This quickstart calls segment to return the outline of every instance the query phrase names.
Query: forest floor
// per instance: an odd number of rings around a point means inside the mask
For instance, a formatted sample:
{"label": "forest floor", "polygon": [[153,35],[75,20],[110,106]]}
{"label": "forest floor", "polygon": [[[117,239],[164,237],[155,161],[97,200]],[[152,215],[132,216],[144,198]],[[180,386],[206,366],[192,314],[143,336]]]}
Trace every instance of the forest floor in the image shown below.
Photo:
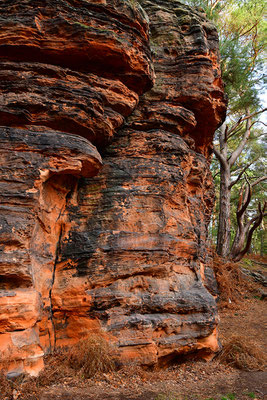
{"label": "forest floor", "polygon": [[[154,371],[148,371],[134,367],[96,376],[92,379],[83,379],[78,375],[56,377],[54,373],[50,383],[47,375],[48,383],[40,388],[33,379],[28,395],[26,390],[25,395],[18,389],[14,390],[11,397],[2,397],[0,392],[0,399],[28,400],[247,400],[252,399],[267,400],[267,371],[263,366],[266,362],[267,330],[266,298],[264,294],[266,287],[258,283],[251,283],[251,277],[244,281],[237,297],[224,302],[220,310],[220,338],[226,353],[226,360],[219,356],[210,362],[192,360],[185,363],[173,365],[167,368]],[[248,271],[256,272],[266,277],[266,260],[261,259],[256,262],[252,259],[248,259],[241,263]]]}

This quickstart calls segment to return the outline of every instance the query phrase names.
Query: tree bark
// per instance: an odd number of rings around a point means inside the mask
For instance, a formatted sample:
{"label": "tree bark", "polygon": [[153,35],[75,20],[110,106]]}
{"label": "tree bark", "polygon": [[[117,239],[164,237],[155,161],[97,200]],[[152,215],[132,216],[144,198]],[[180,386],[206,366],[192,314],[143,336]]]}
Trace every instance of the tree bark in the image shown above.
{"label": "tree bark", "polygon": [[240,261],[249,250],[250,248],[253,235],[254,231],[259,227],[262,221],[265,214],[267,204],[266,202],[262,208],[260,202],[258,207],[259,211],[257,215],[250,220],[245,223],[244,221],[245,213],[250,201],[251,197],[251,187],[249,184],[249,190],[246,191],[245,197],[242,204],[242,193],[241,191],[240,198],[241,201],[237,211],[237,218],[238,226],[233,244],[231,250],[230,254],[230,258],[234,261]]}
{"label": "tree bark", "polygon": [[[216,253],[223,257],[229,257],[233,259],[243,256],[248,250],[250,246],[253,233],[258,226],[259,219],[255,220],[253,226],[249,224],[244,224],[244,213],[248,205],[251,198],[251,188],[267,178],[265,176],[261,177],[251,185],[248,183],[244,198],[241,203],[237,213],[238,229],[236,233],[232,248],[230,253],[231,225],[230,219],[231,201],[231,188],[238,183],[251,164],[246,165],[235,179],[231,182],[231,169],[238,159],[244,148],[250,136],[251,126],[252,128],[251,118],[256,115],[266,110],[265,109],[251,115],[248,108],[244,117],[239,119],[231,128],[224,122],[219,130],[219,149],[214,147],[213,151],[220,164],[220,193],[219,218]],[[233,152],[229,156],[228,147],[228,140],[239,131],[240,127],[244,122],[245,130],[241,140]],[[245,247],[243,247],[246,241]]]}
{"label": "tree bark", "polygon": [[263,257],[264,255],[264,231],[261,227],[260,232],[260,256]]}
{"label": "tree bark", "polygon": [[216,251],[220,256],[225,257],[229,254],[230,248],[230,231],[231,227],[230,222],[230,179],[231,179],[229,166],[224,166],[220,165],[220,203],[219,220],[217,240],[217,244]]}
{"label": "tree bark", "polygon": [[234,260],[237,258],[238,258],[239,254],[241,254],[242,250],[245,245],[246,240],[247,230],[243,227],[244,228],[240,230],[238,227],[235,236],[230,255],[230,258]]}

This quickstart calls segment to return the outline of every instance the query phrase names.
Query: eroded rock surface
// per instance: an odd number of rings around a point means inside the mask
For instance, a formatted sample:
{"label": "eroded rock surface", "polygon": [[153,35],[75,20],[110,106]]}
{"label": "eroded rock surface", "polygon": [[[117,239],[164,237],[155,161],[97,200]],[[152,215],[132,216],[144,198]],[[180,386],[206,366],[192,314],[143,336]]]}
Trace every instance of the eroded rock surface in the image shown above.
{"label": "eroded rock surface", "polygon": [[42,366],[42,356],[57,346],[68,346],[93,332],[99,332],[113,342],[121,359],[146,365],[163,364],[178,355],[199,350],[204,357],[218,349],[216,328],[218,323],[213,279],[207,253],[207,229],[213,202],[213,187],[209,164],[213,133],[222,120],[225,110],[225,102],[220,75],[217,34],[213,25],[206,20],[204,15],[176,1],[121,0],[21,1],[6,0],[0,4],[0,77],[0,165],[1,202],[0,207],[0,351],[12,361],[7,368],[11,376],[24,370],[36,375]]}

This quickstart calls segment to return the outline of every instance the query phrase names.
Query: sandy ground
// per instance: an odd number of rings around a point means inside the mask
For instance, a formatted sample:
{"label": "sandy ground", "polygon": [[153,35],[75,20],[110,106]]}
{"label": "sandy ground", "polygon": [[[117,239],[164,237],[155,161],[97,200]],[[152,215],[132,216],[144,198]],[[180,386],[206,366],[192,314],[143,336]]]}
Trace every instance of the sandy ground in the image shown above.
{"label": "sandy ground", "polygon": [[[106,374],[100,378],[92,380],[76,381],[72,378],[67,379],[59,384],[44,390],[40,400],[53,400],[57,399],[68,400],[146,400],[201,400],[208,399],[221,400],[223,396],[230,396],[229,400],[247,400],[253,398],[260,400],[267,400],[267,371],[242,371],[222,364],[216,359],[208,363],[201,361],[191,361],[184,364],[174,365],[164,370],[149,372],[135,369]],[[263,350],[267,348],[267,336],[266,331],[267,325],[266,302],[252,296],[229,310],[221,311],[220,337],[223,342],[233,334],[249,340],[253,339]]]}
{"label": "sandy ground", "polygon": [[[50,357],[50,367],[45,369],[45,381],[26,378],[27,391],[22,386],[23,382],[15,382],[10,391],[10,382],[0,379],[0,400],[124,400],[250,400],[267,400],[267,369],[256,369],[252,359],[244,353],[246,357],[241,361],[247,363],[247,370],[240,370],[228,364],[224,364],[220,358],[222,354],[210,362],[192,360],[185,363],[173,365],[167,368],[153,371],[147,371],[140,368],[130,367],[111,373],[102,374],[91,379],[84,379],[81,374],[65,372],[62,362],[58,363],[55,356]],[[220,338],[224,351],[233,335],[250,348],[258,348],[258,360],[266,362],[267,332],[266,296],[260,295],[267,290],[261,285],[246,280],[233,287],[238,289],[239,300],[228,304],[228,308],[220,310]],[[260,273],[266,274],[266,260],[261,260]],[[3,385],[7,385],[9,389],[4,393]],[[56,366],[51,368],[51,363]]]}

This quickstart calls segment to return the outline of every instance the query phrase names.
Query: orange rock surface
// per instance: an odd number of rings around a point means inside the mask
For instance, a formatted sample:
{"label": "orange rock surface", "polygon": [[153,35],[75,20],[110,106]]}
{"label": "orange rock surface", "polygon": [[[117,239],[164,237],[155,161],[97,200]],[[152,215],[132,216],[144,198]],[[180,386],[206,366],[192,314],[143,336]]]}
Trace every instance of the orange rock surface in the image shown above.
{"label": "orange rock surface", "polygon": [[216,286],[207,252],[207,230],[213,203],[213,185],[209,167],[213,133],[224,117],[226,104],[220,75],[217,32],[200,12],[177,1],[161,0],[104,0],[34,1],[4,0],[0,5],[0,187],[0,343],[1,361],[10,377],[25,371],[36,375],[43,366],[43,355],[60,346],[70,346],[81,338],[97,332],[113,342],[123,363],[136,362],[143,365],[165,364],[178,355],[197,351],[206,358],[218,349],[217,332]]}

